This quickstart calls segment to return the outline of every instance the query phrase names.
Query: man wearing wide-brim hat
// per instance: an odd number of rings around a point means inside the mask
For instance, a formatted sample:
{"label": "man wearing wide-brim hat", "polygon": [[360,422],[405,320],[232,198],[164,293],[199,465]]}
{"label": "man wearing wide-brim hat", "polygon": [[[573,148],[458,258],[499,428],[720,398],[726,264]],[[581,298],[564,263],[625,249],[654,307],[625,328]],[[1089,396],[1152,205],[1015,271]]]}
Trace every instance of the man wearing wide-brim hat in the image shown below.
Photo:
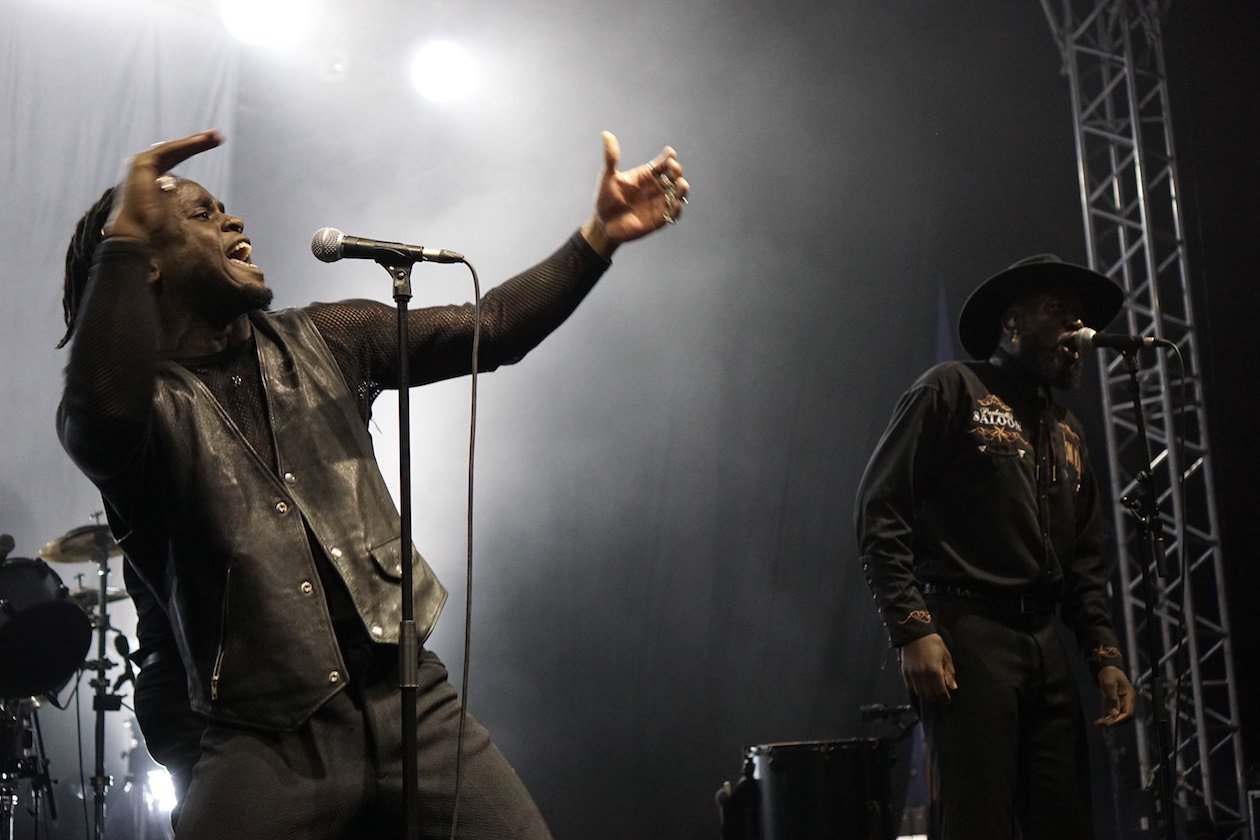
{"label": "man wearing wide-brim hat", "polygon": [[1082,363],[1073,332],[1085,326],[1101,329],[1118,313],[1124,294],[1110,279],[1089,269],[1041,255],[1024,259],[985,281],[969,297],[959,319],[959,338],[974,360],[943,363],[925,372],[901,398],[869,463],[858,493],[856,523],[864,570],[893,645],[900,649],[902,675],[921,714],[932,763],[931,819],[933,840],[1011,838],[1020,826],[1024,840],[1094,837],[1083,711],[1056,625],[1055,614],[1071,629],[1100,689],[1103,711],[1096,724],[1111,726],[1132,717],[1134,696],[1111,623],[1099,493],[1078,419],[1053,400],[1053,389],[1076,385]]}

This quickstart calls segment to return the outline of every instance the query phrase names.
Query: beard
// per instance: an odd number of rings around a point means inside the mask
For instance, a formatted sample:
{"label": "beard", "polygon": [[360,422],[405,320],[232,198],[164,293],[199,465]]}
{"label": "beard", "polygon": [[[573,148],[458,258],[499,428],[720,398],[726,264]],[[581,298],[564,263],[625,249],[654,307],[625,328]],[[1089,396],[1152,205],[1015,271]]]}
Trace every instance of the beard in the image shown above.
{"label": "beard", "polygon": [[1055,345],[1051,347],[1033,350],[1026,354],[1026,365],[1036,373],[1038,379],[1045,385],[1064,390],[1074,389],[1080,384],[1083,366],[1080,356],[1074,357],[1064,352],[1061,345]]}

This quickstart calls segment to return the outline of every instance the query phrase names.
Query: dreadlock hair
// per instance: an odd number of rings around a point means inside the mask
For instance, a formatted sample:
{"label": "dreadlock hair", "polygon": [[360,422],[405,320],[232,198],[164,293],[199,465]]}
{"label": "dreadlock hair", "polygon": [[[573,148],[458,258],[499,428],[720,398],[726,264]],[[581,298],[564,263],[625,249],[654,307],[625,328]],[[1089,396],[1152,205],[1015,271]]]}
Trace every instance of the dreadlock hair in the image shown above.
{"label": "dreadlock hair", "polygon": [[104,236],[103,228],[113,207],[116,187],[109,187],[79,220],[66,253],[63,298],[63,314],[67,331],[56,346],[61,349],[68,343],[74,331],[76,318],[87,283],[95,251]]}

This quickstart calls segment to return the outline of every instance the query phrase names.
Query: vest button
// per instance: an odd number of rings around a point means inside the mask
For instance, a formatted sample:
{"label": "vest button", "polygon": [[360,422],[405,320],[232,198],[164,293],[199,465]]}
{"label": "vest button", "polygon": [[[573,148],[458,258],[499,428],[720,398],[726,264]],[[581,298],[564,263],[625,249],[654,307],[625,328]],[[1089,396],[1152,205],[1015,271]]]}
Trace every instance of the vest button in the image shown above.
{"label": "vest button", "polygon": [[370,631],[374,637],[381,637],[383,634],[383,627],[377,624],[373,624]]}
{"label": "vest button", "polygon": [[329,551],[330,556],[334,559],[338,559],[342,557],[342,551],[337,547],[332,547]]}
{"label": "vest button", "polygon": [[289,511],[289,507],[288,503],[282,500],[275,503],[275,509],[278,514],[284,515]]}
{"label": "vest button", "polygon": [[307,579],[300,584],[300,590],[302,594],[309,595],[313,593],[314,589],[312,582]]}
{"label": "vest button", "polygon": [[296,476],[290,472],[286,472],[283,476],[284,481],[289,484],[294,484],[297,480]]}
{"label": "vest button", "polygon": [[341,678],[340,672],[333,670],[328,675],[328,682],[331,684],[335,684],[339,682]]}

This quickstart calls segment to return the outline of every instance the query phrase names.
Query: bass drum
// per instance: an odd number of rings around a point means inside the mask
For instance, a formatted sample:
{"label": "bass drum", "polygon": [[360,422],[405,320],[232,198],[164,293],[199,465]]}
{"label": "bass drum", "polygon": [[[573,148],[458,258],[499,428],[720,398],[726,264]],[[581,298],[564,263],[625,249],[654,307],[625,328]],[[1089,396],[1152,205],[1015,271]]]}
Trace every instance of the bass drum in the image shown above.
{"label": "bass drum", "polygon": [[832,741],[785,742],[748,747],[745,756],[745,772],[750,772],[756,790],[753,820],[759,840],[893,840],[895,824],[888,797],[891,756],[886,740],[861,738]]}
{"label": "bass drum", "polygon": [[69,594],[58,575],[40,559],[10,558],[0,565],[0,698],[29,697],[56,691],[66,683],[82,665],[91,643],[91,620],[85,611]]}

